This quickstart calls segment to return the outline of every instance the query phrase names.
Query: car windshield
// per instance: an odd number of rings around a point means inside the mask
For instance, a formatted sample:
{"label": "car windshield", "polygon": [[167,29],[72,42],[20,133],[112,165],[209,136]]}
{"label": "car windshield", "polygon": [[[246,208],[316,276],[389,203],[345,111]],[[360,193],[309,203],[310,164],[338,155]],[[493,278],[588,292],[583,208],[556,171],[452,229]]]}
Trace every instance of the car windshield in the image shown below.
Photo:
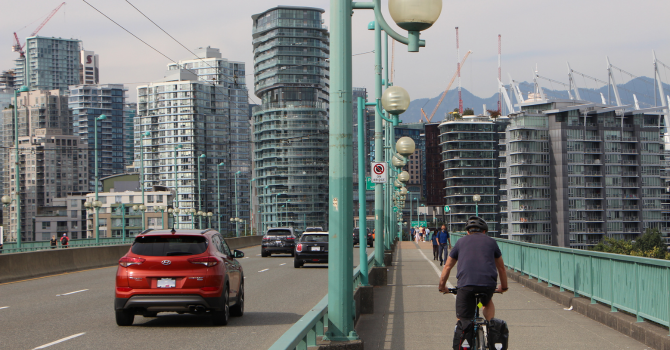
{"label": "car windshield", "polygon": [[328,235],[326,234],[304,234],[301,238],[301,242],[308,242],[327,243],[328,241]]}
{"label": "car windshield", "polygon": [[291,231],[289,230],[271,230],[267,232],[267,235],[290,235],[291,233]]}
{"label": "car windshield", "polygon": [[136,238],[131,248],[132,253],[145,256],[167,256],[196,255],[205,252],[207,248],[207,241],[205,237],[201,236],[188,236],[171,235],[167,236],[141,236]]}

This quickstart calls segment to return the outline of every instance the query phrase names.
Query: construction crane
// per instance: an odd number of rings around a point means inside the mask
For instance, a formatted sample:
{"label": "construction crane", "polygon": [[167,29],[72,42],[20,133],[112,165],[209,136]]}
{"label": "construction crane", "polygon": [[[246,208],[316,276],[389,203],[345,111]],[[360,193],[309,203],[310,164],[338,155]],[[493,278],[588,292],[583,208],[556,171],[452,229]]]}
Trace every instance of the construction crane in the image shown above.
{"label": "construction crane", "polygon": [[420,109],[423,116],[429,124],[430,123],[444,99],[451,86],[460,73],[460,69],[462,68],[464,63],[468,57],[473,51],[468,51],[464,56],[457,69],[457,71],[452,78],[447,87],[441,96],[437,104],[429,117],[427,117],[425,112],[423,108]]}
{"label": "construction crane", "polygon": [[[30,36],[31,37],[36,35],[47,23],[58,11],[62,6],[67,3],[63,2],[56,8],[55,8]],[[25,53],[23,50],[25,43],[21,45],[17,34],[15,31],[14,34],[15,43],[12,47],[12,51],[19,53],[21,58],[25,57]]]}

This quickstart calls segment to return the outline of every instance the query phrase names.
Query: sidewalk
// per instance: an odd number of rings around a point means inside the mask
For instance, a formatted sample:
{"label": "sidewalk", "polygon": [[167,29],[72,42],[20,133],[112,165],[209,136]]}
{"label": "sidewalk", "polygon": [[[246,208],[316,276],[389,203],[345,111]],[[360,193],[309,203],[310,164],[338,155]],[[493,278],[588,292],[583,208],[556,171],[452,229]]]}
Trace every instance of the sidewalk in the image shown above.
{"label": "sidewalk", "polygon": [[[439,293],[437,289],[441,268],[438,261],[433,261],[431,243],[400,242],[394,258],[393,266],[389,266],[389,286],[375,287],[374,294],[375,314],[361,315],[356,327],[358,334],[364,341],[365,349],[451,349],[455,323],[455,295]],[[510,329],[510,349],[592,349],[596,350],[631,349],[649,349],[645,345],[610,328],[572,311],[566,311],[563,306],[510,280],[508,292],[502,295],[495,295],[496,317],[507,321]],[[457,285],[455,268],[449,281],[453,285]]]}

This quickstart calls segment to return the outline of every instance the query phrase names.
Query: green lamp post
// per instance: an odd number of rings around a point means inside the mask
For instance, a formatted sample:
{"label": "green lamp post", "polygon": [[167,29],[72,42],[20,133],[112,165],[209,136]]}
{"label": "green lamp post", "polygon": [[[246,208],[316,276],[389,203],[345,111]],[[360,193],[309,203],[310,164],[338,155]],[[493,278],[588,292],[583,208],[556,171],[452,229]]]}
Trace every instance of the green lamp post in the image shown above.
{"label": "green lamp post", "polygon": [[[239,216],[238,207],[237,188],[237,175],[241,173],[241,171],[238,171],[234,173],[234,180],[235,188],[234,186],[235,200],[235,217],[238,218]],[[235,224],[236,236],[239,237],[239,230],[238,223],[236,220]]]}
{"label": "green lamp post", "polygon": [[[93,204],[99,200],[98,195],[99,187],[98,164],[98,152],[99,148],[98,141],[98,122],[107,119],[106,115],[102,114],[94,120],[94,164],[95,196]],[[100,243],[99,242],[99,238],[98,215],[99,209],[95,209],[95,218],[96,232],[95,236],[96,244]]]}
{"label": "green lamp post", "polygon": [[218,229],[220,233],[222,229],[221,224],[222,215],[221,210],[221,195],[220,186],[221,188],[220,181],[220,167],[225,166],[225,162],[220,162],[222,163],[217,164],[217,209],[218,225]]}
{"label": "green lamp post", "polygon": [[192,229],[195,229],[195,216],[196,210],[195,208],[191,208],[187,210],[189,212],[191,216],[191,223]]}
{"label": "green lamp post", "polygon": [[[180,149],[184,147],[180,144],[174,146],[174,155],[173,159],[174,169],[175,191],[174,205],[174,209],[179,209],[179,191],[178,168],[177,162],[178,152],[179,148]],[[179,228],[179,210],[174,210],[173,213],[173,228]]]}
{"label": "green lamp post", "polygon": [[[381,0],[370,2],[353,2],[349,0],[331,0],[330,12],[331,16],[330,78],[329,179],[329,230],[332,234],[329,244],[328,297],[329,312],[328,331],[324,336],[324,340],[335,341],[345,341],[358,339],[353,323],[353,281],[351,277],[353,266],[352,236],[353,224],[352,205],[353,201],[352,162],[352,120],[351,116],[352,104],[352,35],[351,18],[353,9],[374,9],[376,20],[376,32],[380,34],[381,27],[395,39],[409,46],[409,51],[416,51],[425,44],[419,40],[419,31],[428,28],[437,18],[441,9],[441,0],[390,0],[389,6],[395,21],[400,21],[401,27],[409,30],[409,38],[405,38],[393,31],[386,23],[381,13]],[[375,159],[382,157],[381,116],[377,116],[375,123]],[[381,184],[376,184],[376,194],[375,215],[381,218],[383,208],[377,206],[382,201]],[[381,60],[376,58],[376,72],[381,78]],[[412,18],[402,17],[398,12],[408,11],[412,10]],[[376,99],[381,98],[381,85],[378,81]],[[381,46],[375,48],[376,56],[381,55]]]}
{"label": "green lamp post", "polygon": [[478,214],[478,202],[481,201],[481,196],[477,194],[473,195],[473,201],[475,202],[476,206],[476,216],[480,216]]}
{"label": "green lamp post", "polygon": [[159,206],[158,208],[161,213],[161,223],[162,229],[165,229],[165,225],[164,214],[165,210],[167,210],[167,207],[165,206]]}
{"label": "green lamp post", "polygon": [[[143,138],[151,135],[152,134],[148,131],[140,134],[140,177],[141,197],[142,195],[141,201],[143,207],[146,200],[145,197],[145,187],[144,164],[144,147]],[[146,225],[145,221],[144,210],[142,210],[142,231],[146,230]],[[96,168],[97,171],[97,165]],[[145,208],[146,211],[146,207]]]}
{"label": "green lamp post", "polygon": [[212,212],[208,212],[205,214],[208,220],[208,228],[211,228],[211,219],[213,215],[213,213]]}
{"label": "green lamp post", "polygon": [[[201,160],[205,160],[206,156],[206,154],[201,154],[197,159],[197,165],[198,187],[198,211],[202,213],[202,200],[201,187],[200,162]],[[202,215],[199,215],[199,228],[202,228]]]}

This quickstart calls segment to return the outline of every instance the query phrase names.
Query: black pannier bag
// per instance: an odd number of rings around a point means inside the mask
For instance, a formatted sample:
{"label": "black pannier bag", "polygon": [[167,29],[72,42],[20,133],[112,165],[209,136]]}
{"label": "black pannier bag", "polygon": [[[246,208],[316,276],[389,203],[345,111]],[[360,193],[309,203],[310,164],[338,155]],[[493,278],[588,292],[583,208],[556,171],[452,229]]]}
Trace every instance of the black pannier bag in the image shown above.
{"label": "black pannier bag", "polygon": [[502,346],[499,350],[507,350],[508,346],[509,331],[507,323],[503,320],[494,318],[489,321],[488,332],[488,345],[490,350],[498,350],[495,346],[495,344],[502,344]]}
{"label": "black pannier bag", "polygon": [[[475,335],[474,332],[474,324],[469,320],[459,320],[456,325],[454,332],[453,347],[454,350],[469,350],[473,349]],[[464,344],[468,347],[463,347]]]}

